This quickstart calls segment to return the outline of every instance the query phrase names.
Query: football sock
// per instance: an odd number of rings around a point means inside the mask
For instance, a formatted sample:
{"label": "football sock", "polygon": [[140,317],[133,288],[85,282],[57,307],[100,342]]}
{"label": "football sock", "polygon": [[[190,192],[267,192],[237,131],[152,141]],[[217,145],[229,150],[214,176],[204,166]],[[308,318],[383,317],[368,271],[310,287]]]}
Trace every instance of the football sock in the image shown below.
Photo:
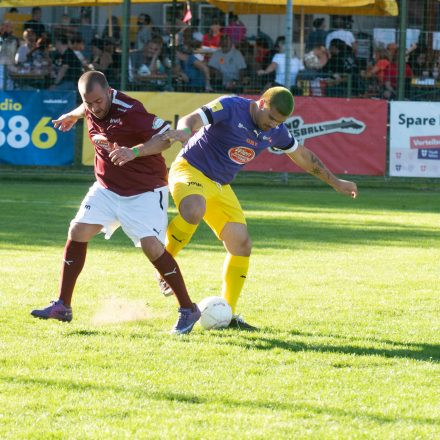
{"label": "football sock", "polygon": [[187,223],[179,213],[169,224],[167,229],[166,240],[166,249],[174,258],[180,250],[188,244],[192,236],[196,230],[198,225]]}
{"label": "football sock", "polygon": [[180,269],[172,255],[165,250],[163,254],[159,258],[152,262],[152,263],[165,281],[166,281],[173,291],[179,303],[180,307],[187,308],[192,308],[193,304],[189,297]]}
{"label": "football sock", "polygon": [[63,264],[61,274],[61,278],[59,290],[59,299],[63,300],[63,301],[66,306],[70,306],[74,288],[77,279],[83,268],[85,262],[88,242],[79,242],[68,239],[65,246]]}
{"label": "football sock", "polygon": [[234,256],[228,253],[225,259],[223,269],[223,278],[222,295],[232,308],[232,312],[235,314],[236,305],[248,273],[249,263],[250,257],[246,256]]}

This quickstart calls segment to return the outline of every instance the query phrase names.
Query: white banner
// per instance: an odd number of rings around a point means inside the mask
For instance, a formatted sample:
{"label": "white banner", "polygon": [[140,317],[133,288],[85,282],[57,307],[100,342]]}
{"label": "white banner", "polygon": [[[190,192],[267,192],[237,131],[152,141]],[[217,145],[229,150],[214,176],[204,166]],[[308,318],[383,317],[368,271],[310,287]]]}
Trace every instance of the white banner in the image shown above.
{"label": "white banner", "polygon": [[390,149],[389,172],[390,176],[419,177],[440,177],[440,103],[434,102],[425,102],[391,101],[390,106]]}

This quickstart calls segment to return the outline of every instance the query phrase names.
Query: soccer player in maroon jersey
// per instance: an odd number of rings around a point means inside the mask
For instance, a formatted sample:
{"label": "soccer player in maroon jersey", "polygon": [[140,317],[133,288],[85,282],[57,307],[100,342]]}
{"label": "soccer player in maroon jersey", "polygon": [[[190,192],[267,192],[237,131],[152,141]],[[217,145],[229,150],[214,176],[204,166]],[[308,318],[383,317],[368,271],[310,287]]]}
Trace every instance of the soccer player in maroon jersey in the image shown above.
{"label": "soccer player in maroon jersey", "polygon": [[140,247],[162,277],[171,287],[179,303],[179,317],[172,331],[177,334],[189,333],[201,315],[198,307],[190,299],[177,262],[164,248],[167,225],[168,192],[166,164],[160,152],[171,144],[160,136],[169,129],[169,125],[155,115],[148,113],[140,102],[120,92],[110,88],[105,75],[97,71],[90,71],[83,74],[78,81],[78,87],[83,103],[77,108],[53,121],[54,126],[62,131],[70,130],[81,117],[86,118],[89,136],[95,148],[95,162],[94,166],[96,181],[89,190],[69,228],[67,241],[65,246],[58,300],[52,302],[49,307],[31,312],[34,317],[45,319],[55,319],[68,322],[72,320],[71,299],[76,281],[84,265],[88,242],[100,232],[104,232],[107,240],[120,225],[136,246]]}

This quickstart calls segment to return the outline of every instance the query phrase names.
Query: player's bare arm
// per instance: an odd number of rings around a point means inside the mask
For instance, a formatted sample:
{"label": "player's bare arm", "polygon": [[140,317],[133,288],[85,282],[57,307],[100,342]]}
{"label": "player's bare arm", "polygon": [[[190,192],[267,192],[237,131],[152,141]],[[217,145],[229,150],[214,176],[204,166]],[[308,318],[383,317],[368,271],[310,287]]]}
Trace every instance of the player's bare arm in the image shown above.
{"label": "player's bare arm", "polygon": [[170,147],[171,143],[168,139],[163,139],[163,135],[155,135],[148,141],[130,148],[118,145],[116,142],[112,144],[109,156],[114,164],[121,166],[132,160],[136,159],[137,157],[148,156],[160,153]]}
{"label": "player's bare arm", "polygon": [[161,138],[169,140],[172,143],[177,141],[183,144],[187,142],[194,132],[198,131],[203,125],[205,125],[197,109],[196,111],[189,114],[179,119],[176,130],[170,130],[163,134]]}
{"label": "player's bare arm", "polygon": [[80,106],[68,113],[61,115],[58,119],[52,120],[53,126],[63,132],[68,131],[74,126],[79,119],[85,117],[84,104],[81,104]]}
{"label": "player's bare arm", "polygon": [[288,154],[289,157],[301,168],[325,182],[336,190],[336,191],[349,196],[353,198],[357,197],[358,192],[356,183],[338,178],[332,173],[328,169],[319,158],[316,154],[301,144],[294,152]]}

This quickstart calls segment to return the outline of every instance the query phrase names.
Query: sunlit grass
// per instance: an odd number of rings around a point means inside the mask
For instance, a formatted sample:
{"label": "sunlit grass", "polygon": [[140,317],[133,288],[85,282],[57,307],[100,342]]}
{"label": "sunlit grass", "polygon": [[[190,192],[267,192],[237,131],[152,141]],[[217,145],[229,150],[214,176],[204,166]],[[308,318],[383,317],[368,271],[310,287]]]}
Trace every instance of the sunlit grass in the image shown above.
{"label": "sunlit grass", "polygon": [[[109,242],[99,236],[90,243],[86,264],[74,296],[74,319],[71,324],[33,320],[28,313],[32,308],[44,305],[56,295],[60,265],[67,227],[88,187],[84,184],[0,182],[0,438],[128,438],[212,438],[340,438],[436,438],[440,436],[440,388],[439,223],[440,199],[437,194],[411,191],[363,190],[355,202],[326,189],[238,187],[237,192],[246,212],[254,247],[249,276],[239,305],[244,317],[263,330],[250,334],[229,331],[207,332],[198,327],[187,337],[175,338],[167,334],[176,317],[176,303],[158,294],[151,265],[120,231]],[[224,249],[204,225],[178,259],[194,300],[220,293]],[[108,320],[94,319],[104,311]],[[134,321],[125,319],[133,311]]]}

